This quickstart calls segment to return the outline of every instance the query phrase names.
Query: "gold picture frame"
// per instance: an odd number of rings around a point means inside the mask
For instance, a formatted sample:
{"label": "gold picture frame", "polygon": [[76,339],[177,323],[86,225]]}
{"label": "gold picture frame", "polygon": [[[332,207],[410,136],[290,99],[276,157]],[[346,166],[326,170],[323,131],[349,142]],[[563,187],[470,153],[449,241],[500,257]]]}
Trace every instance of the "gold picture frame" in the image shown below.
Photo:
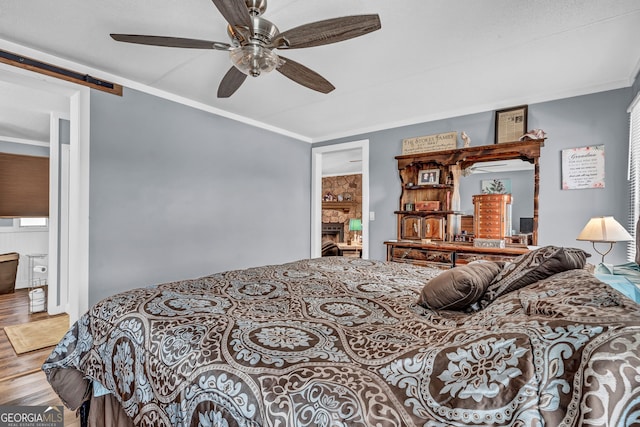
{"label": "gold picture frame", "polygon": [[515,142],[527,132],[527,126],[528,106],[526,105],[519,106],[495,111],[495,144],[511,142]]}

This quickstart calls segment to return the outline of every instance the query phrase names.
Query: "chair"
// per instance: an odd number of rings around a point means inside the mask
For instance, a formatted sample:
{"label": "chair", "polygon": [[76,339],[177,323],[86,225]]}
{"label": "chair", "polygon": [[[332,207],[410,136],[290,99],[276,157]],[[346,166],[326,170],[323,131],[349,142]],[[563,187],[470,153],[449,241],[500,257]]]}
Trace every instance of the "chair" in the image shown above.
{"label": "chair", "polygon": [[15,289],[15,284],[19,259],[19,254],[15,252],[0,254],[0,294],[14,293]]}
{"label": "chair", "polygon": [[323,257],[328,256],[340,256],[341,252],[337,244],[332,241],[325,241],[322,245],[322,255]]}

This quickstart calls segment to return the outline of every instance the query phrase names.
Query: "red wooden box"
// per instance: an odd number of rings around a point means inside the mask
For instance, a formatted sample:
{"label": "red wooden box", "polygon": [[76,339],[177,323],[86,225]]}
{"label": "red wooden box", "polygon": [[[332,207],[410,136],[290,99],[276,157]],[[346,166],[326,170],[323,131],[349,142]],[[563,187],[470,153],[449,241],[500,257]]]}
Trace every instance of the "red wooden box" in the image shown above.
{"label": "red wooden box", "polygon": [[436,211],[440,210],[440,201],[416,201],[415,204],[415,210],[418,211]]}

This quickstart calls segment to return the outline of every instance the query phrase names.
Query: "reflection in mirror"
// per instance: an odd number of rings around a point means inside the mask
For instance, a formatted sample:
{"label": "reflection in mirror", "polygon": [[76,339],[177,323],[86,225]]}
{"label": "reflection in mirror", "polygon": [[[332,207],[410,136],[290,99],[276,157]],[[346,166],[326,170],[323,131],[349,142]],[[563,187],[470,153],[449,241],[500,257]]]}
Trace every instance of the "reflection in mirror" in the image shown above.
{"label": "reflection in mirror", "polygon": [[468,175],[480,173],[495,173],[517,171],[534,170],[534,165],[531,163],[517,159],[509,159],[505,160],[478,162],[466,169],[465,176]]}
{"label": "reflection in mirror", "polygon": [[[461,210],[464,215],[473,215],[474,210],[473,201],[473,195],[484,194],[491,192],[512,193],[512,229],[515,234],[527,233],[527,218],[533,218],[534,214],[534,164],[517,159],[516,160],[508,160],[485,162],[478,162],[466,169],[460,179],[460,186]],[[525,230],[520,230],[521,218],[525,218]]]}

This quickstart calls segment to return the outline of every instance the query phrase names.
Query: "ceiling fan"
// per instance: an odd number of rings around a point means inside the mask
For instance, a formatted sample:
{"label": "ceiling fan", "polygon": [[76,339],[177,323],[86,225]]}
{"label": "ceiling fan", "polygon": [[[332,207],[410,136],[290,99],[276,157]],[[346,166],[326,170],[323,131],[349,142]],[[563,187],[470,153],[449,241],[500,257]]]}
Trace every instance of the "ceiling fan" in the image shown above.
{"label": "ceiling fan", "polygon": [[475,164],[471,166],[464,170],[468,175],[475,173],[489,173],[499,171],[503,167],[509,165],[506,163],[502,163],[488,162],[485,164]]}
{"label": "ceiling fan", "polygon": [[314,71],[292,60],[275,53],[274,49],[292,49],[319,46],[346,40],[363,35],[382,28],[378,14],[350,16],[329,19],[302,25],[281,33],[274,24],[262,17],[267,7],[267,0],[211,0],[228,23],[227,30],[231,43],[184,38],[160,36],[125,34],[110,34],[115,41],[139,44],[182,48],[209,49],[229,51],[233,65],[225,75],[218,88],[217,97],[222,98],[230,97],[241,85],[249,75],[255,77],[275,69],[288,78],[304,86],[322,93],[328,93],[335,89],[331,83]]}
{"label": "ceiling fan", "polygon": [[501,160],[477,163],[463,170],[462,175],[467,176],[476,173],[494,173],[513,172],[531,170],[535,169],[532,163],[518,159],[510,159],[508,160]]}

